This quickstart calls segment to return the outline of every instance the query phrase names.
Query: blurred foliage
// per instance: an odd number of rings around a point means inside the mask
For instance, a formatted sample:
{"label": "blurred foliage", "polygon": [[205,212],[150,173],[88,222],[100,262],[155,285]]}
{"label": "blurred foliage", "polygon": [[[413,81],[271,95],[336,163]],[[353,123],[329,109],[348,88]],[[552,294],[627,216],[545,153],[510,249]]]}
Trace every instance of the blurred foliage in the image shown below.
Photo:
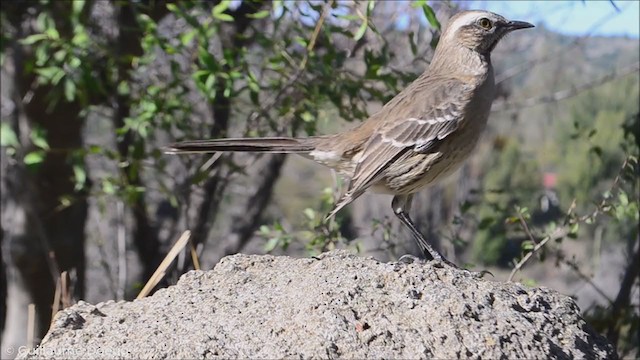
{"label": "blurred foliage", "polygon": [[513,247],[508,242],[518,236],[509,225],[508,219],[513,216],[514,207],[518,206],[530,208],[536,206],[537,198],[540,194],[542,176],[537,163],[533,157],[523,152],[519,143],[512,139],[499,137],[494,140],[493,148],[483,167],[487,169],[483,179],[483,190],[474,207],[474,212],[478,219],[477,231],[473,243],[473,255],[476,260],[484,264],[499,264],[506,267],[514,256]]}
{"label": "blurred foliage", "polygon": [[580,211],[589,206],[589,200],[602,193],[617,174],[627,154],[637,154],[638,148],[633,146],[633,141],[625,132],[624,126],[638,111],[639,86],[637,81],[632,76],[584,93],[572,102],[570,119],[556,119],[556,136],[553,143],[556,157],[553,161],[553,166],[558,170],[558,195],[565,201],[576,199]]}
{"label": "blurred foliage", "polygon": [[[392,42],[380,32],[373,18],[384,19],[395,10],[372,1],[357,2],[315,1],[248,1],[110,2],[82,1],[65,2],[45,1],[13,3],[1,9],[2,25],[2,62],[16,61],[15,86],[28,95],[15,93],[13,99],[34,97],[46,104],[46,112],[68,112],[70,121],[57,125],[44,114],[28,114],[25,124],[6,118],[2,118],[2,146],[12,163],[21,164],[34,175],[47,166],[51,154],[62,154],[70,177],[59,182],[72,184],[72,190],[46,189],[57,197],[56,211],[90,200],[105,221],[115,220],[130,242],[143,266],[143,278],[151,274],[181,228],[193,229],[193,243],[204,245],[216,236],[211,229],[223,227],[239,236],[238,252],[256,232],[266,238],[266,251],[287,247],[293,241],[300,242],[313,253],[348,241],[343,234],[350,220],[344,213],[325,225],[324,217],[334,200],[333,192],[324,192],[319,207],[307,208],[301,215],[302,221],[293,227],[276,219],[263,226],[263,213],[284,160],[250,166],[242,155],[228,154],[214,160],[201,156],[170,157],[162,153],[164,144],[185,139],[237,136],[301,136],[317,134],[321,111],[351,122],[369,117],[369,104],[386,102],[419,74],[389,66],[398,56]],[[60,140],[51,137],[51,128],[63,124],[79,134],[72,148],[59,148]],[[441,27],[432,8],[423,0],[411,4],[435,30]],[[411,34],[411,62],[419,61],[434,44],[415,42],[419,37]],[[229,217],[216,217],[219,209],[248,216],[229,224]],[[125,204],[124,212],[114,214],[110,204]],[[22,128],[29,132],[28,140],[19,134]],[[237,198],[248,198],[244,209]],[[231,191],[242,192],[241,196],[230,196]],[[116,232],[105,236],[115,240]],[[261,184],[252,189],[251,181]],[[85,223],[72,225],[84,229]]]}
{"label": "blurred foliage", "polygon": [[[463,214],[473,213],[474,225],[473,259],[487,265],[508,266],[515,260],[532,249],[531,237],[522,228],[523,219],[530,222],[530,232],[539,237],[560,226],[571,224],[570,236],[589,237],[597,226],[603,228],[602,240],[623,243],[635,238],[638,220],[637,211],[638,181],[637,170],[638,146],[636,137],[639,89],[637,78],[627,77],[580,94],[563,106],[570,107],[570,111],[554,111],[561,116],[554,119],[553,140],[542,149],[498,136],[483,165],[482,190],[461,208]],[[543,185],[544,175],[554,179],[546,190]],[[541,211],[542,201],[550,208]],[[544,157],[535,153],[552,154]],[[520,213],[524,208],[527,214]]]}
{"label": "blurred foliage", "polygon": [[[113,106],[127,108],[121,121],[114,121],[117,148],[89,142],[84,148],[75,149],[68,159],[73,160],[77,187],[89,186],[84,161],[86,156],[99,157],[120,172],[105,174],[91,189],[93,196],[122,199],[132,207],[152,188],[178,207],[189,201],[184,194],[175,191],[176,184],[170,176],[155,176],[147,181],[143,178],[145,170],[167,175],[167,160],[157,143],[163,139],[176,140],[209,137],[219,127],[216,137],[232,133],[245,136],[316,134],[319,109],[334,107],[341,118],[350,121],[368,118],[366,106],[370,101],[386,102],[416,75],[387,68],[394,55],[370,19],[376,5],[373,0],[360,4],[343,4],[331,1],[271,2],[249,1],[238,4],[227,0],[209,4],[197,1],[168,2],[165,9],[175,29],[165,29],[153,15],[158,10],[142,4],[128,4],[135,17],[129,25],[135,29],[120,29],[120,37],[108,31],[109,24],[87,24],[87,18],[94,11],[104,11],[93,2],[75,1],[71,3],[68,21],[61,30],[60,5],[46,1],[31,4],[38,13],[31,33],[17,40],[33,56],[26,59],[25,72],[34,75],[38,85],[50,85],[49,106],[53,108],[61,102],[78,102],[86,108],[83,117],[109,110]],[[33,127],[32,134],[34,149],[23,155],[23,162],[33,168],[42,162],[47,151],[46,134]],[[186,159],[188,177],[197,185],[203,185],[212,173],[193,165],[192,159]],[[12,129],[3,123],[3,144],[15,157],[18,143]],[[360,75],[349,68],[356,51],[360,51],[365,67]],[[415,3],[435,26],[440,26],[429,5],[425,1]],[[225,159],[232,173],[242,173],[241,167],[230,157]],[[194,104],[209,103],[214,114],[205,114]],[[114,3],[114,14],[122,18],[128,9]],[[366,34],[381,46],[363,48]],[[242,26],[250,28],[244,33],[237,32]],[[89,130],[97,126],[87,122]],[[210,121],[207,117],[213,115],[216,120]]]}

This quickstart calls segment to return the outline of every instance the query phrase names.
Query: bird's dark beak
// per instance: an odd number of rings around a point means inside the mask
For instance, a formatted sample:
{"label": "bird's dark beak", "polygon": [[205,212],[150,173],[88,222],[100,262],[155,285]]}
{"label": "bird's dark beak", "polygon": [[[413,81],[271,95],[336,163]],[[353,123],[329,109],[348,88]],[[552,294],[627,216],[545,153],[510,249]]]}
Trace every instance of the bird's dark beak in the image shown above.
{"label": "bird's dark beak", "polygon": [[506,25],[506,27],[507,31],[511,31],[528,28],[532,28],[535,26],[527,22],[519,21],[509,21]]}

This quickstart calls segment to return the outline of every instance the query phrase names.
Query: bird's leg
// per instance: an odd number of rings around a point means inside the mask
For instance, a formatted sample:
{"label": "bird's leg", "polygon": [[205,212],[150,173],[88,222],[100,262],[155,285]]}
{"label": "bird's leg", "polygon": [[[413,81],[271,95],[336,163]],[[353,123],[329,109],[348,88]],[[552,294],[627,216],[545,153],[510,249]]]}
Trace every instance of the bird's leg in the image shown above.
{"label": "bird's leg", "polygon": [[[424,237],[417,229],[408,214],[410,209],[413,195],[395,195],[392,201],[392,205],[395,215],[410,229],[420,248],[426,257],[436,261],[444,263],[454,268],[463,270],[477,278],[481,278],[486,274],[494,275],[490,272],[485,270],[478,272],[471,271],[459,268],[458,266],[448,260],[432,247]],[[413,260],[410,262],[415,262],[415,257],[408,255],[404,255],[398,261],[403,262],[406,260]]]}
{"label": "bird's leg", "polygon": [[402,222],[405,225],[409,228],[418,244],[419,247],[426,257],[438,261],[442,261],[449,263],[440,253],[433,248],[418,230],[409,216],[408,212],[409,212],[412,202],[413,195],[395,195],[392,201],[392,207],[395,214]]}

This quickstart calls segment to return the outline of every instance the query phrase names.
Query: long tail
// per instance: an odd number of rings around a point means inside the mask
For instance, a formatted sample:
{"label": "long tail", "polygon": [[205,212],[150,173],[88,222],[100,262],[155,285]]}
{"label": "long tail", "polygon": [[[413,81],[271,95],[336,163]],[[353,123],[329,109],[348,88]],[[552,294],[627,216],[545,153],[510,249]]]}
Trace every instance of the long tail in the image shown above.
{"label": "long tail", "polygon": [[307,153],[315,150],[315,143],[314,138],[295,138],[273,137],[265,138],[232,138],[205,140],[199,140],[179,142],[170,145],[165,148],[165,152],[170,154],[191,153],[235,152],[256,152],[279,153]]}

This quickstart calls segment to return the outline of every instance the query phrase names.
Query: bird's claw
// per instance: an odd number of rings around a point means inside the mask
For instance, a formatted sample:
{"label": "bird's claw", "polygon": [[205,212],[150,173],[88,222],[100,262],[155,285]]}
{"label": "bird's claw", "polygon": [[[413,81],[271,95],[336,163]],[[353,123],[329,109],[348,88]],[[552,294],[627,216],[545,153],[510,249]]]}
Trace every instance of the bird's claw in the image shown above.
{"label": "bird's claw", "polygon": [[410,254],[405,254],[398,259],[398,263],[409,264],[423,264],[429,262],[436,268],[444,268],[445,266],[449,266],[465,273],[474,278],[481,279],[487,274],[494,276],[491,272],[487,270],[475,271],[460,267],[443,257],[436,259],[427,260]]}
{"label": "bird's claw", "polygon": [[410,254],[406,254],[402,256],[398,259],[399,264],[400,263],[409,264],[424,262],[424,259],[422,259],[416,256]]}

